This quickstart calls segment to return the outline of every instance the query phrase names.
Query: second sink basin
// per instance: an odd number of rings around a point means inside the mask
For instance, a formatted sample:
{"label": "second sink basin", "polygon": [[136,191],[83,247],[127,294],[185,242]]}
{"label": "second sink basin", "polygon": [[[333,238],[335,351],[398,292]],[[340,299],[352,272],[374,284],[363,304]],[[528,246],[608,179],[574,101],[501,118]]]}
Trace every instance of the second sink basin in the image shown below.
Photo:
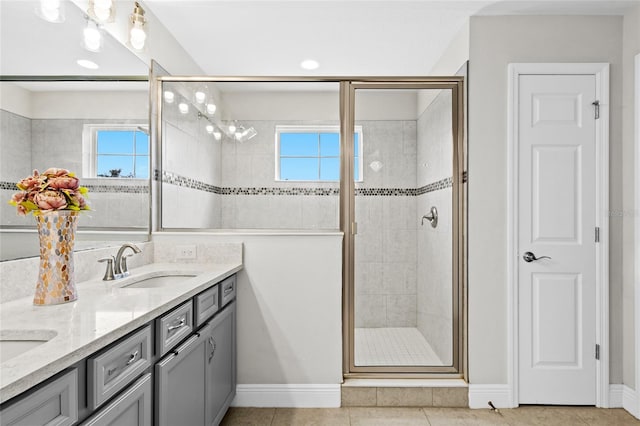
{"label": "second sink basin", "polygon": [[146,273],[138,276],[127,277],[120,282],[116,282],[116,286],[120,288],[160,288],[177,284],[181,282],[199,275],[197,273],[191,272],[159,271]]}
{"label": "second sink basin", "polygon": [[30,330],[26,331],[18,330],[4,330],[0,332],[0,363],[2,363],[18,356],[30,350],[47,342],[56,336],[57,332],[49,330]]}

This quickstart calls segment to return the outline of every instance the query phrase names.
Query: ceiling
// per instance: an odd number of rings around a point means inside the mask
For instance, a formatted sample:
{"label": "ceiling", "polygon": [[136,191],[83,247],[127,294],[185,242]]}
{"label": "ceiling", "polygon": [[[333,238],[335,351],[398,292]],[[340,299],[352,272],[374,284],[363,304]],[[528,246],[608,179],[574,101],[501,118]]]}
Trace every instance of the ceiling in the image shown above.
{"label": "ceiling", "polygon": [[[388,0],[198,0],[142,0],[143,6],[159,20],[207,75],[424,75],[428,73],[454,37],[472,15],[535,14],[620,14],[640,0],[499,1],[491,0],[418,0],[410,1]],[[66,21],[61,24],[52,24],[37,17],[34,13],[36,2],[29,0],[0,0],[0,75],[147,75],[147,66],[122,44],[107,36],[102,53],[91,53],[81,47],[80,36],[85,23],[84,14],[74,3],[66,1]],[[79,67],[75,61],[81,58],[91,59],[100,65],[100,70],[90,71]],[[300,69],[299,62],[310,58],[319,61],[320,67],[312,72]],[[116,7],[116,13],[128,13],[125,7]]]}

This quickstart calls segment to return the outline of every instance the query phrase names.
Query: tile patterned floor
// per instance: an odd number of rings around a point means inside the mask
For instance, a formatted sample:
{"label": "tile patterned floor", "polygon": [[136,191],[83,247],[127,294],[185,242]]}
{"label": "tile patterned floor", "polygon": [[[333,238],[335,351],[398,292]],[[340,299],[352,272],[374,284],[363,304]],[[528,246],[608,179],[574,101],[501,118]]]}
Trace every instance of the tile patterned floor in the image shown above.
{"label": "tile patterned floor", "polygon": [[515,409],[502,409],[497,412],[486,410],[473,410],[465,408],[394,408],[362,407],[318,409],[256,408],[231,408],[221,423],[225,426],[238,425],[270,426],[289,425],[318,425],[334,426],[363,425],[423,425],[427,426],[464,425],[487,425],[574,426],[615,426],[640,425],[640,420],[636,419],[623,409],[601,409],[589,407],[570,407],[525,406]]}
{"label": "tile patterned floor", "polygon": [[355,365],[359,366],[414,365],[444,365],[424,337],[417,328],[409,327],[389,327],[387,328],[355,328]]}

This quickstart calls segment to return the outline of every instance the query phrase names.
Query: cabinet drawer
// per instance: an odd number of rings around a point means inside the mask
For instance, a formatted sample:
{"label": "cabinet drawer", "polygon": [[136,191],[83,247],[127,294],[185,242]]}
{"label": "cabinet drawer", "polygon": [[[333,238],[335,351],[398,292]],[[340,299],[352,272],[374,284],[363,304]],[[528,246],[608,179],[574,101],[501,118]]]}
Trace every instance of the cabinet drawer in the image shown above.
{"label": "cabinet drawer", "polygon": [[215,285],[199,294],[195,298],[195,318],[196,328],[202,325],[214,314],[219,310],[219,300],[218,285]]}
{"label": "cabinet drawer", "polygon": [[220,285],[221,290],[221,306],[224,306],[236,297],[236,274],[224,280]]}
{"label": "cabinet drawer", "polygon": [[47,425],[54,424],[60,426],[73,425],[78,419],[78,376],[77,369],[73,368],[52,381],[12,403],[0,411],[0,422],[1,426],[20,425]]}
{"label": "cabinet drawer", "polygon": [[144,327],[100,354],[89,357],[87,363],[87,401],[90,408],[95,409],[124,388],[151,365],[151,330],[149,326]]}
{"label": "cabinet drawer", "polygon": [[164,315],[156,320],[156,349],[158,356],[162,356],[182,340],[190,335],[194,329],[193,322],[193,302],[190,300],[174,310]]}
{"label": "cabinet drawer", "polygon": [[151,426],[152,422],[152,386],[151,375],[149,372],[138,380],[124,392],[82,424],[84,426]]}

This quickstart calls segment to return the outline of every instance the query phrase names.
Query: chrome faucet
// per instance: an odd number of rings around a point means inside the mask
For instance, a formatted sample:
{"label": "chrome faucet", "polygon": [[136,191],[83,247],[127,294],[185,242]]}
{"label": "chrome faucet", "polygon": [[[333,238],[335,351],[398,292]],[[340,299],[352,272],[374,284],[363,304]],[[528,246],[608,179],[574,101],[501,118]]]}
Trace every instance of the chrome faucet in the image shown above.
{"label": "chrome faucet", "polygon": [[126,258],[133,255],[123,256],[126,249],[129,248],[136,254],[141,253],[141,250],[135,245],[131,243],[126,243],[121,246],[116,255],[114,263],[114,273],[117,278],[127,276],[129,273],[127,265]]}

